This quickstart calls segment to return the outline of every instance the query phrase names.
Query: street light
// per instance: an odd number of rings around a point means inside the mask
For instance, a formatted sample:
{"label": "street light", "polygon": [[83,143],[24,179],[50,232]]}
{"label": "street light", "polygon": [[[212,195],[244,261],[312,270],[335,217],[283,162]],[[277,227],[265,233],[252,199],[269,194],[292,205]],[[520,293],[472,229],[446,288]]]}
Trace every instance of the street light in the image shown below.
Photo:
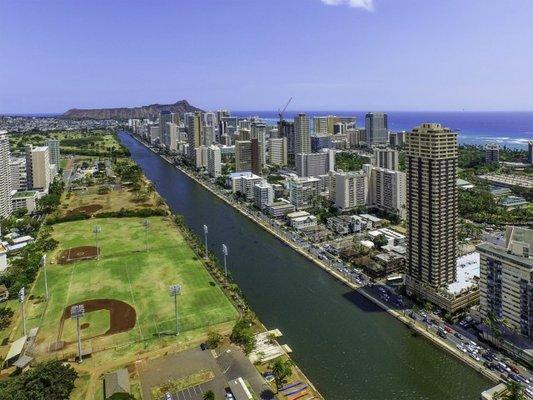
{"label": "street light", "polygon": [[45,297],[47,301],[49,298],[48,283],[47,278],[46,259],[46,254],[44,254],[41,260],[44,274],[45,292]]}
{"label": "street light", "polygon": [[24,306],[25,294],[25,289],[23,286],[19,291],[18,295],[20,303],[21,303],[21,312],[23,323],[23,333],[25,337],[27,332],[26,327],[26,322]]}
{"label": "street light", "polygon": [[85,312],[83,303],[78,305],[75,305],[71,307],[71,317],[72,319],[76,319],[77,325],[77,333],[78,349],[78,353],[79,363],[83,362],[82,361],[81,335],[80,334],[80,318],[83,317]]}
{"label": "street light", "polygon": [[100,250],[98,246],[98,235],[101,231],[101,227],[99,225],[95,225],[93,228],[93,233],[95,234],[96,246],[97,256],[97,260],[99,260],[100,256]]}
{"label": "street light", "polygon": [[226,245],[224,244],[222,244],[222,250],[224,258],[224,267],[225,275],[227,278],[227,263],[228,249]]}
{"label": "street light", "polygon": [[169,293],[172,298],[173,295],[174,299],[175,314],[176,320],[176,335],[179,335],[179,330],[178,313],[177,298],[181,293],[181,286],[178,284],[174,284],[169,287]]}
{"label": "street light", "polygon": [[150,222],[146,219],[144,219],[142,223],[143,226],[145,230],[145,251],[149,252],[148,251],[148,236],[147,236],[149,225],[150,227]]}
{"label": "street light", "polygon": [[204,224],[203,226],[205,242],[205,255],[206,261],[208,258],[208,226]]}

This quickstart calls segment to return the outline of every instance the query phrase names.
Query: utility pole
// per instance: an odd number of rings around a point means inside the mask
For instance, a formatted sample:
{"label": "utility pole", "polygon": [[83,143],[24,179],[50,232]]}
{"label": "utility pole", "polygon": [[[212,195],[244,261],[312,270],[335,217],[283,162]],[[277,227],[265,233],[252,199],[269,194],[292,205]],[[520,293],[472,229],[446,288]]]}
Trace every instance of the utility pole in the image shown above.
{"label": "utility pole", "polygon": [[228,249],[226,245],[224,244],[222,244],[222,250],[224,258],[224,267],[225,275],[227,278],[227,263]]}
{"label": "utility pole", "polygon": [[142,224],[143,224],[145,231],[145,251],[148,252],[148,237],[147,232],[148,234],[148,228],[150,224],[150,222],[146,219],[145,219]]}
{"label": "utility pole", "polygon": [[170,286],[169,291],[171,298],[173,295],[174,299],[175,314],[176,322],[176,336],[180,335],[179,334],[179,328],[178,309],[177,298],[181,293],[181,286],[178,284],[174,284]]}
{"label": "utility pole", "polygon": [[96,247],[97,255],[97,260],[101,259],[100,258],[100,250],[98,246],[98,235],[101,231],[101,227],[99,225],[95,225],[93,229],[93,233],[95,234]]}
{"label": "utility pole", "polygon": [[23,333],[25,337],[27,335],[26,322],[24,306],[25,294],[25,288],[23,287],[19,290],[18,297],[19,295],[19,300],[21,304],[21,312],[23,323]]}
{"label": "utility pole", "polygon": [[205,246],[205,257],[206,261],[209,257],[208,256],[208,226],[204,224],[203,227],[204,232]]}
{"label": "utility pole", "polygon": [[77,327],[77,331],[78,353],[78,360],[80,364],[82,361],[82,349],[81,344],[80,323],[80,318],[84,316],[85,311],[84,310],[84,305],[82,304],[78,304],[80,305],[75,305],[71,307],[71,317],[72,319],[76,319]]}
{"label": "utility pole", "polygon": [[45,297],[47,301],[49,298],[48,283],[47,278],[46,259],[47,257],[45,253],[42,258],[42,263],[44,275],[45,291]]}

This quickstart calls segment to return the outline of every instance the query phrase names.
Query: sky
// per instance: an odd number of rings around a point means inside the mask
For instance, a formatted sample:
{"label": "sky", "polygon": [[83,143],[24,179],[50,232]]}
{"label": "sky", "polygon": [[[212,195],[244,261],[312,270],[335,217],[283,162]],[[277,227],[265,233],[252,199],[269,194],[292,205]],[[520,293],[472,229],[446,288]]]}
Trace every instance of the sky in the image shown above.
{"label": "sky", "polygon": [[32,113],[63,112],[70,108],[98,108],[172,103],[183,98],[202,109],[276,110],[292,97],[291,110],[405,110],[409,111],[456,110],[533,110],[533,0],[145,0],[50,0],[46,1],[0,0],[0,113]]}

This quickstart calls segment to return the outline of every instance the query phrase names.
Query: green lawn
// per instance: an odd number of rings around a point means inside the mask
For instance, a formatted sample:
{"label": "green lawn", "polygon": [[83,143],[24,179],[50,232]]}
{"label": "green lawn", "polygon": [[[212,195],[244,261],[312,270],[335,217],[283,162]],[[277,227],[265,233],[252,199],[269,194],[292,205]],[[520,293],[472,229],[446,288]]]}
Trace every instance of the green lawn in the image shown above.
{"label": "green lawn", "polygon": [[[145,234],[139,218],[95,219],[53,225],[53,235],[60,243],[59,248],[48,256],[48,283],[51,296],[48,304],[38,299],[44,295],[44,275],[40,273],[32,293],[34,299],[27,302],[28,327],[37,326],[42,315],[42,322],[37,339],[37,353],[45,352],[49,344],[58,339],[60,318],[65,308],[77,302],[90,299],[115,299],[123,301],[134,307],[137,313],[137,322],[133,330],[91,340],[93,347],[110,346],[135,341],[158,338],[159,334],[175,329],[174,303],[169,294],[169,285],[176,283],[182,284],[182,291],[178,304],[180,330],[185,331],[214,325],[236,319],[238,313],[219,287],[215,285],[206,270],[185,242],[173,223],[160,217],[151,217],[148,235],[149,251],[145,252]],[[66,265],[55,265],[56,255],[63,249],[85,245],[94,245],[93,227],[96,223],[101,226],[99,241],[101,260],[82,261]],[[80,322],[90,324],[82,332],[82,337],[89,338],[103,334],[109,327],[109,313],[105,311],[87,313]],[[75,322],[65,321],[62,339],[70,342],[75,340]]]}

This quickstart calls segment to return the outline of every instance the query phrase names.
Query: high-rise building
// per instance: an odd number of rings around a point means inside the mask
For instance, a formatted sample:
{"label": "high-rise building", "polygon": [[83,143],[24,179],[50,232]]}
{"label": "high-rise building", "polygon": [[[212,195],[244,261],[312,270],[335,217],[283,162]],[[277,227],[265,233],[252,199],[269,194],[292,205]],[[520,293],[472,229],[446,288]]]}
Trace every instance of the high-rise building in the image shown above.
{"label": "high-rise building", "polygon": [[309,125],[309,119],[306,114],[300,113],[295,117],[294,121],[294,125],[295,145],[294,150],[295,154],[302,153],[311,153],[311,145]]}
{"label": "high-rise building", "polygon": [[0,217],[6,217],[10,215],[11,211],[11,179],[9,179],[10,175],[10,156],[9,141],[7,131],[0,131],[0,205]]}
{"label": "high-rise building", "polygon": [[260,143],[257,138],[253,138],[250,140],[251,144],[251,169],[254,174],[261,176],[264,165],[262,162],[261,152],[262,154]]}
{"label": "high-rise building", "polygon": [[485,146],[485,162],[488,164],[495,162],[499,162],[499,154],[500,148],[498,144],[496,143],[490,143]]}
{"label": "high-rise building", "polygon": [[251,173],[252,167],[252,145],[251,141],[243,141],[237,140],[239,141],[235,141],[235,171],[238,172],[250,171]]}
{"label": "high-rise building", "polygon": [[388,148],[374,148],[374,162],[373,164],[375,167],[388,169],[393,170],[399,170],[399,151]]}
{"label": "high-rise building", "polygon": [[208,147],[203,145],[201,145],[194,150],[195,152],[194,162],[197,169],[206,168],[207,168],[208,164]]}
{"label": "high-rise building", "polygon": [[530,165],[533,165],[533,141],[529,141],[528,144],[528,161]]}
{"label": "high-rise building", "polygon": [[180,117],[179,113],[173,112],[171,114],[171,122],[179,126],[180,124]]}
{"label": "high-rise building", "polygon": [[370,204],[382,210],[398,214],[401,218],[405,218],[406,214],[406,174],[403,172],[382,168],[372,168],[369,185],[370,197]]}
{"label": "high-rise building", "polygon": [[386,144],[389,142],[388,133],[388,118],[386,113],[378,112],[371,112],[366,114],[365,121],[365,126],[367,139],[366,141],[369,146],[379,145],[382,144]]}
{"label": "high-rise building", "polygon": [[296,155],[296,161],[297,175],[301,177],[314,177],[326,174],[331,171],[334,171],[335,167],[335,151],[330,149],[317,153],[302,154],[302,153]]}
{"label": "high-rise building", "polygon": [[531,340],[533,339],[533,230],[519,227],[507,227],[505,238],[505,244],[502,246],[490,243],[482,243],[476,247],[480,254],[480,312],[483,319],[492,318],[498,321],[505,320],[507,325],[512,329]]}
{"label": "high-rise building", "polygon": [[47,139],[45,142],[45,147],[46,145],[49,149],[50,157],[50,164],[55,164],[59,169],[60,161],[60,141],[56,139]]}
{"label": "high-rise building", "polygon": [[323,116],[316,116],[314,117],[313,118],[313,122],[314,134],[317,135],[322,134],[324,135],[328,133],[327,124],[327,117]]}
{"label": "high-rise building", "polygon": [[26,146],[26,167],[28,188],[31,189],[41,190],[47,193],[51,180],[51,174],[50,163],[49,148],[45,146],[35,147],[34,149],[31,144]]}
{"label": "high-rise building", "polygon": [[170,148],[170,127],[168,124],[172,122],[172,116],[171,112],[167,110],[164,110],[160,112],[159,120],[159,124],[161,132],[161,138],[162,144],[166,146],[168,148]]}
{"label": "high-rise building", "polygon": [[22,157],[17,158],[11,158],[9,168],[10,171],[11,189],[12,190],[24,191],[28,189],[28,185],[26,167],[26,159]]}
{"label": "high-rise building", "polygon": [[267,125],[262,122],[253,122],[251,126],[251,130],[250,134],[252,139],[258,139],[259,153],[260,162],[263,167],[266,163],[266,152],[267,130]]}
{"label": "high-rise building", "polygon": [[254,205],[262,210],[273,203],[274,199],[274,191],[273,186],[265,181],[257,184],[253,187],[254,197]]}
{"label": "high-rise building", "polygon": [[286,166],[288,162],[287,155],[287,137],[281,138],[271,138],[268,140],[269,154],[269,164],[276,166]]}
{"label": "high-rise building", "polygon": [[361,206],[366,206],[368,203],[368,175],[362,171],[335,173],[333,181],[335,186],[334,193],[334,202],[336,207],[342,210],[349,210]]}
{"label": "high-rise building", "polygon": [[289,196],[290,202],[299,210],[313,207],[318,200],[320,192],[320,179],[316,178],[295,178],[288,179]]}
{"label": "high-rise building", "polygon": [[456,184],[458,155],[456,133],[435,123],[424,123],[407,135],[406,146],[407,208],[407,267],[406,284],[408,293],[428,299],[428,292],[435,292],[439,288],[455,282],[456,276],[457,249],[458,193]]}
{"label": "high-rise building", "polygon": [[190,158],[193,159],[196,155],[195,149],[202,145],[203,134],[202,133],[203,128],[202,121],[202,116],[201,112],[196,112],[187,118],[187,135],[189,147],[188,148]]}
{"label": "high-rise building", "polygon": [[220,147],[214,145],[210,145],[207,150],[207,170],[210,176],[216,178],[221,175],[221,152]]}
{"label": "high-rise building", "polygon": [[294,165],[295,159],[295,131],[294,124],[295,123],[283,120],[278,122],[278,138],[287,138],[287,150],[288,164]]}

